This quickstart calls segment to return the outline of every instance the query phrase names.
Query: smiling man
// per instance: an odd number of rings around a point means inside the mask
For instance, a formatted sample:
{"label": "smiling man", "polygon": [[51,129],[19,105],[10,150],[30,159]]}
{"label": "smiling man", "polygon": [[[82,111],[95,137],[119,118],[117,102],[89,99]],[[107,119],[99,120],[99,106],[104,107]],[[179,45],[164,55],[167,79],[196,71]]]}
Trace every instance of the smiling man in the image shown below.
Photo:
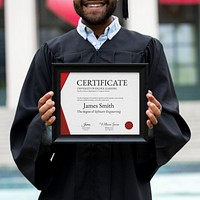
{"label": "smiling man", "polygon": [[[11,132],[11,150],[15,161],[20,170],[33,185],[41,191],[39,200],[152,200],[150,184],[151,179],[159,168],[166,163],[186,144],[190,137],[190,131],[186,123],[179,113],[178,103],[162,46],[158,40],[142,34],[122,28],[117,17],[112,15],[117,5],[117,0],[74,0],[74,6],[80,18],[77,28],[65,34],[44,43],[37,52],[34,57],[23,86]],[[55,121],[55,102],[51,100],[53,96],[52,87],[52,63],[149,63],[147,88],[150,90],[146,96],[148,101],[146,113],[147,117],[146,125],[149,129],[149,138],[148,143],[141,144],[131,143],[107,143],[95,144],[91,143],[83,144],[66,144],[55,146],[51,144],[51,131],[50,127]],[[127,12],[125,8],[125,15],[127,18]],[[122,2],[127,4],[127,0]],[[131,123],[126,125],[130,127]]]}

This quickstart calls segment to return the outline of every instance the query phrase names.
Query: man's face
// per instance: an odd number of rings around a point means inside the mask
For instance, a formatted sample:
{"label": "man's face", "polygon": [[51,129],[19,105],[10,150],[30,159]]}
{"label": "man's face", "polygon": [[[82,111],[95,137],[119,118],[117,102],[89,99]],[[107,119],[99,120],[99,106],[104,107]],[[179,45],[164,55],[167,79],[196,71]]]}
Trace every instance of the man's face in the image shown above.
{"label": "man's face", "polygon": [[117,0],[74,0],[74,7],[78,15],[87,23],[91,25],[100,25],[102,24],[111,17],[116,8],[117,2]]}

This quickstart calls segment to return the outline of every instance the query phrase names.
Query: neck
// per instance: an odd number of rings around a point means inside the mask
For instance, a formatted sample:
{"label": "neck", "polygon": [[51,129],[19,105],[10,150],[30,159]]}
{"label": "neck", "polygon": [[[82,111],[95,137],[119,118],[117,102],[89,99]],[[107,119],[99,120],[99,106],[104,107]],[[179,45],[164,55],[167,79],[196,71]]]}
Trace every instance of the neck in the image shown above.
{"label": "neck", "polygon": [[87,26],[92,30],[93,30],[94,33],[97,38],[101,36],[99,35],[102,35],[107,27],[112,23],[113,19],[111,16],[110,18],[103,23],[99,25],[93,25],[88,23],[84,21],[83,21],[86,26]]}

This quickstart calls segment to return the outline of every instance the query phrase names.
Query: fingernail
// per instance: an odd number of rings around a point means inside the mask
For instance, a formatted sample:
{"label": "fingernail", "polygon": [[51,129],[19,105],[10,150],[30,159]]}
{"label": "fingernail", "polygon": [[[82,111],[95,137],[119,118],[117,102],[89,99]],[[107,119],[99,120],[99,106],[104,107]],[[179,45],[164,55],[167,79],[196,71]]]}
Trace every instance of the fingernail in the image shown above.
{"label": "fingernail", "polygon": [[53,94],[54,94],[52,90],[51,92],[50,90],[49,95],[53,96]]}
{"label": "fingernail", "polygon": [[148,100],[147,105],[150,106],[151,104],[150,100],[149,102]]}

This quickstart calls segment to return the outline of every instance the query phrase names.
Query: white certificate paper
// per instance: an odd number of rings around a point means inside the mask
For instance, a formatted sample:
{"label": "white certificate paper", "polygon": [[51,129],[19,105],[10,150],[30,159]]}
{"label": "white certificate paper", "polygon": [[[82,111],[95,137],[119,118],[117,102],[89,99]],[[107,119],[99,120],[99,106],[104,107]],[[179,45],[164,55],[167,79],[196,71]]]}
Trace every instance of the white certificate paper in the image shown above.
{"label": "white certificate paper", "polygon": [[62,112],[61,126],[64,126],[62,135],[140,135],[140,72],[64,72],[60,94],[60,104]]}

